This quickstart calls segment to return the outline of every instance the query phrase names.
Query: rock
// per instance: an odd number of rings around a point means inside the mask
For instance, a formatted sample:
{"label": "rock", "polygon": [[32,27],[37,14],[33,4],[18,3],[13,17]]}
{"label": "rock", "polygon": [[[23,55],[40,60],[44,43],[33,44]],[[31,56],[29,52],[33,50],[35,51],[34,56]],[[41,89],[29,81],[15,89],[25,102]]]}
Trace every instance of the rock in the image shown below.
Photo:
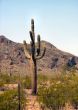
{"label": "rock", "polygon": [[70,67],[72,67],[76,65],[76,60],[74,55],[70,60],[69,58],[67,65]]}

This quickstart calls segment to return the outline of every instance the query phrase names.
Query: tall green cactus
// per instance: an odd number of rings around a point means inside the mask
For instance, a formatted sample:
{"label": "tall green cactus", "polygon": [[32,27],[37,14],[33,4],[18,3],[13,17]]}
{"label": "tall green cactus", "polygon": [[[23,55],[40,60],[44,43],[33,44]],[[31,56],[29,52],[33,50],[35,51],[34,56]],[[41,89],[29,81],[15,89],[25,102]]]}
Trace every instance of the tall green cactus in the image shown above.
{"label": "tall green cactus", "polygon": [[[32,68],[32,94],[34,94],[35,95],[37,93],[37,60],[41,59],[45,55],[46,48],[44,47],[44,50],[43,53],[41,53],[41,42],[40,42],[40,35],[37,36],[37,46],[36,46],[36,44],[35,44],[34,20],[33,19],[31,20],[31,31],[29,32],[30,33],[30,38],[31,38],[30,46],[31,45],[31,53],[28,51],[28,49],[27,49],[27,44],[26,44],[26,41],[23,42],[24,43],[24,52],[25,52],[25,55],[27,59],[29,59],[30,60],[30,63]],[[37,47],[37,48],[36,47]]]}

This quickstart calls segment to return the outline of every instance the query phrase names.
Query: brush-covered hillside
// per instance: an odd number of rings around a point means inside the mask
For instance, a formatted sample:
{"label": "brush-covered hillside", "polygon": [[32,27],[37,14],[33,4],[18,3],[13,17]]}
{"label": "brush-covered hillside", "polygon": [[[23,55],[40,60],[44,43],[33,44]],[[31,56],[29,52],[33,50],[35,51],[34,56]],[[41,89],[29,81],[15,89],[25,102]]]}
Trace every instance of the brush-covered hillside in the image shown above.
{"label": "brush-covered hillside", "polygon": [[[30,68],[28,59],[25,58],[24,50],[23,48],[23,44],[21,43],[17,43],[10,40],[6,37],[2,35],[0,37],[0,70],[3,74],[4,72],[9,73],[16,74],[20,72],[20,74],[29,74]],[[44,57],[42,58],[44,59],[39,60],[38,63],[38,71],[41,72],[48,73],[50,72],[61,71],[64,66],[72,67],[75,66],[78,68],[78,57],[75,56],[69,53],[65,52],[64,52],[60,50],[50,43],[45,41],[42,41],[41,44],[41,51],[43,51],[43,47],[45,44],[46,48],[46,52]],[[28,45],[29,51],[30,49],[30,45]]]}

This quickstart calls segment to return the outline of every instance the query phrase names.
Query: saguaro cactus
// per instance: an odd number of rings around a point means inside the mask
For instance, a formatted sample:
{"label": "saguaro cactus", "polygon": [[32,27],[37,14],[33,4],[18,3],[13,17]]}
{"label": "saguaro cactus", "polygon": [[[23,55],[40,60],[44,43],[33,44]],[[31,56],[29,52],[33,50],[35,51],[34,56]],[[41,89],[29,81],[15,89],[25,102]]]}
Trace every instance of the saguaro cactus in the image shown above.
{"label": "saguaro cactus", "polygon": [[[24,52],[25,52],[25,55],[27,59],[29,59],[30,60],[30,63],[32,68],[31,69],[32,69],[32,94],[36,94],[37,93],[37,60],[41,59],[45,55],[46,48],[44,47],[44,49],[43,52],[41,52],[41,42],[40,42],[40,35],[37,36],[37,46],[36,46],[36,44],[35,44],[34,20],[33,19],[31,20],[31,31],[29,32],[30,33],[30,38],[31,38],[30,46],[31,45],[31,51],[29,52],[27,48],[27,44],[26,44],[26,41],[23,42],[24,43]],[[37,47],[37,48],[36,47]]]}

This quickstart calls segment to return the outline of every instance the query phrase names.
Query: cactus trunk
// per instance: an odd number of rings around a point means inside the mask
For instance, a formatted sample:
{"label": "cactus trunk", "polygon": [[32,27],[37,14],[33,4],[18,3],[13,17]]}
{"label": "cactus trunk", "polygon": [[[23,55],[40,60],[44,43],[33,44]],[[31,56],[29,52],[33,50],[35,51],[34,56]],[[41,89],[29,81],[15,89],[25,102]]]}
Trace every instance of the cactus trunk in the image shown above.
{"label": "cactus trunk", "polygon": [[37,67],[36,60],[34,60],[33,63],[33,69],[32,73],[33,71],[32,76],[32,94],[36,94],[37,92]]}

